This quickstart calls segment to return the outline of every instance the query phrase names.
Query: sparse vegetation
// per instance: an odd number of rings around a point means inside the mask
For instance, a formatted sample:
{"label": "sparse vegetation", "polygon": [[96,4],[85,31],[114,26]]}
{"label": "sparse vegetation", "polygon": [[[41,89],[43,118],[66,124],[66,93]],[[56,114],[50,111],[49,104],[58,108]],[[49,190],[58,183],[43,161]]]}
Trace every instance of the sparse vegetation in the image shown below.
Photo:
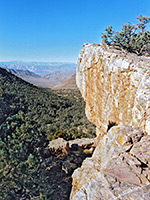
{"label": "sparse vegetation", "polygon": [[115,32],[113,27],[111,26],[107,26],[109,27],[105,28],[105,32],[101,34],[102,39],[102,43],[103,42],[109,45],[113,45],[115,47],[119,47],[130,52],[136,53],[138,55],[146,55],[150,56],[150,31],[146,30],[146,26],[150,21],[150,17],[139,15],[141,16],[135,18],[139,21],[137,22],[139,23],[135,24],[130,23],[122,25],[122,27],[120,32]]}

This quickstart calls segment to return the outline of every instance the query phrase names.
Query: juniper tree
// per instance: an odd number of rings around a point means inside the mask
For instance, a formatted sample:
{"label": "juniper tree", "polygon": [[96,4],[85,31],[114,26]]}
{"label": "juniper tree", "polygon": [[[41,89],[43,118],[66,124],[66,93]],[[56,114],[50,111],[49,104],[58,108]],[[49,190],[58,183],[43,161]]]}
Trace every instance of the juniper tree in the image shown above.
{"label": "juniper tree", "polygon": [[137,28],[140,29],[141,29],[142,33],[145,32],[146,24],[150,22],[150,17],[148,17],[140,15],[141,16],[135,18],[140,22],[137,24]]}
{"label": "juniper tree", "polygon": [[150,31],[146,30],[146,24],[150,22],[150,17],[148,17],[140,15],[139,17],[136,17],[139,22],[136,24],[129,23],[124,25],[123,24],[120,32],[115,32],[112,26],[107,26],[109,27],[105,28],[105,32],[101,34],[102,42],[103,42],[109,45],[118,46],[122,48],[127,50],[129,52],[133,52],[139,55],[146,54],[146,53],[150,55]]}
{"label": "juniper tree", "polygon": [[102,37],[102,41],[107,44],[112,44],[113,40],[114,31],[112,26],[107,26],[109,27],[105,28],[105,32],[101,34],[103,35],[100,37]]}

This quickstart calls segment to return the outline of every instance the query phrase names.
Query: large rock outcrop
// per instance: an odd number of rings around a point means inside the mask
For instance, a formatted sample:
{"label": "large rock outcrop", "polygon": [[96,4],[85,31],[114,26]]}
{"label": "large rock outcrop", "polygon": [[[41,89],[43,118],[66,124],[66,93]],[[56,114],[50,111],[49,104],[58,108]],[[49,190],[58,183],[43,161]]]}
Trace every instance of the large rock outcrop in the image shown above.
{"label": "large rock outcrop", "polygon": [[92,158],[88,158],[83,162],[82,166],[73,173],[73,185],[70,199],[75,200],[87,200],[124,199],[150,199],[150,58],[136,56],[133,54],[126,53],[103,44],[98,45],[94,44],[85,44],[81,49],[78,61],[77,76],[77,84],[86,103],[86,114],[89,120],[95,124],[97,128],[97,133],[96,148],[93,154]]}
{"label": "large rock outcrop", "polygon": [[120,123],[137,127],[138,126],[145,131],[150,132],[150,58],[140,57],[130,54],[126,54],[119,51],[113,49],[105,45],[96,45],[88,44],[83,46],[80,53],[78,61],[77,76],[77,84],[86,102],[86,113],[90,121],[92,121],[100,132],[106,132],[109,121],[115,122],[116,124],[120,124]]}

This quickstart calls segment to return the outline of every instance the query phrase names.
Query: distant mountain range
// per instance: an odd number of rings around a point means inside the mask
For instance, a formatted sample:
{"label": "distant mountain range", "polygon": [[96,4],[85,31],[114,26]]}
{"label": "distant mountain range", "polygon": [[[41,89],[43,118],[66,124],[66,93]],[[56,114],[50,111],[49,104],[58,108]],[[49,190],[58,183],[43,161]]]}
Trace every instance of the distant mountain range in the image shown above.
{"label": "distant mountain range", "polygon": [[13,69],[6,68],[5,68],[7,71],[17,76],[22,77],[34,77],[38,78],[41,77],[41,76],[28,70]]}
{"label": "distant mountain range", "polygon": [[[68,63],[41,63],[34,62],[30,63],[18,62],[4,62],[6,63],[0,62],[0,67],[2,67],[6,69],[9,72],[17,76],[30,83],[39,87],[49,88],[53,88],[56,85],[58,85],[69,79],[75,74],[76,64]],[[59,89],[61,86],[60,84]]]}
{"label": "distant mountain range", "polygon": [[15,61],[17,62],[12,61],[14,62],[0,62],[0,67],[5,68],[11,69],[28,70],[35,73],[47,73],[57,71],[71,71],[76,70],[77,64],[73,63],[57,62],[21,62]]}

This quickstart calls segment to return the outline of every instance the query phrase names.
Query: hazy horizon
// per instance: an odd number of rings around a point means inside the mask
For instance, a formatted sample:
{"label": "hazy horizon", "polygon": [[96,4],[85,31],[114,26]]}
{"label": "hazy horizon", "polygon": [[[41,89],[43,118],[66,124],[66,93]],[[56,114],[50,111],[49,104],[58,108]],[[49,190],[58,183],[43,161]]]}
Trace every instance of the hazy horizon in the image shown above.
{"label": "hazy horizon", "polygon": [[0,60],[0,63],[48,63],[49,64],[54,63],[59,64],[57,63],[63,64],[61,63],[68,64],[77,64],[77,62],[71,62],[63,61],[65,62],[61,61],[37,61],[31,60],[31,61],[17,60],[12,60],[4,61]]}

